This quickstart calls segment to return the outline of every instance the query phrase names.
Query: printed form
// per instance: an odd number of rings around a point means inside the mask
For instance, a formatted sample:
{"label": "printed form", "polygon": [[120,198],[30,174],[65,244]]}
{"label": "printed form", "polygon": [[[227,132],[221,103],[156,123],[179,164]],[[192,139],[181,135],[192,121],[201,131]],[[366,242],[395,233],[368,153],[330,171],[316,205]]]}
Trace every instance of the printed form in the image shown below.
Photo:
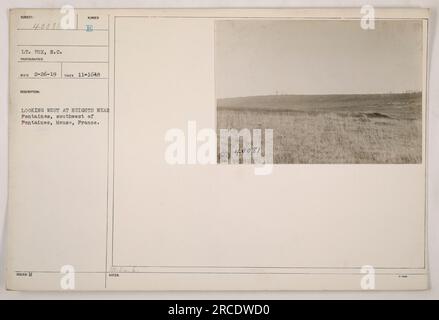
{"label": "printed form", "polygon": [[[7,288],[13,290],[416,290],[428,289],[428,266],[426,238],[426,130],[428,9],[376,9],[376,30],[362,30],[360,9],[81,9],[65,8],[61,9],[13,9],[10,13],[9,177],[7,269]],[[219,134],[222,128],[239,132],[237,148],[223,149]],[[255,132],[262,132],[263,144],[239,142],[247,137],[255,139]],[[264,163],[257,163],[257,151],[262,150]],[[361,44],[373,50],[366,58]],[[376,70],[365,63],[381,63]],[[394,48],[399,56],[387,59]],[[362,80],[349,73],[353,67]],[[399,71],[401,62],[408,68]],[[251,129],[246,136],[242,128]]]}

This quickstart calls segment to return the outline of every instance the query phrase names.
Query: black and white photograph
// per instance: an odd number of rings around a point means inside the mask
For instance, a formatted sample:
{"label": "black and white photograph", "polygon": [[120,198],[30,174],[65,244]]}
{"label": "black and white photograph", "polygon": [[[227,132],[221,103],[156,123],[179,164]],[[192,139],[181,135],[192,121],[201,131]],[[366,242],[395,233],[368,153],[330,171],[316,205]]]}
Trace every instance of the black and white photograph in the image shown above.
{"label": "black and white photograph", "polygon": [[5,0],[0,2],[3,52],[0,88],[3,99],[0,117],[0,300],[104,300],[129,299],[154,301],[142,307],[148,319],[213,318],[284,318],[298,313],[291,300],[439,299],[439,236],[439,188],[439,49],[438,0],[357,1],[276,0],[198,1],[120,1]]}
{"label": "black and white photograph", "polygon": [[[317,21],[295,20],[222,20],[215,23],[215,76],[217,107],[217,130],[268,129],[273,129],[273,163],[278,164],[414,164],[422,162],[422,85],[423,81],[422,62],[422,21],[404,20],[377,20],[373,29],[362,28],[360,20],[321,20]],[[239,150],[232,147],[226,152],[246,153],[241,146]]]}

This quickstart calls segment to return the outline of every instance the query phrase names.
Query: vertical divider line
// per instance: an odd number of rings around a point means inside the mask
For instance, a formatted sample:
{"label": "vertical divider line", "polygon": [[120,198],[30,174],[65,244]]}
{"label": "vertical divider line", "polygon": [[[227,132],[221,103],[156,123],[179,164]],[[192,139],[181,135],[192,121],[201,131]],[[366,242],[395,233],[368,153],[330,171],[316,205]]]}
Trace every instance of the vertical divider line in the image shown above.
{"label": "vertical divider line", "polygon": [[109,218],[108,220],[109,208],[109,160],[110,138],[110,104],[110,13],[107,16],[107,110],[107,166],[106,171],[107,175],[107,179],[106,202],[106,231],[105,254],[105,282],[104,287],[107,288],[108,266],[108,243],[109,239],[108,238],[109,233],[108,230],[108,226]]}

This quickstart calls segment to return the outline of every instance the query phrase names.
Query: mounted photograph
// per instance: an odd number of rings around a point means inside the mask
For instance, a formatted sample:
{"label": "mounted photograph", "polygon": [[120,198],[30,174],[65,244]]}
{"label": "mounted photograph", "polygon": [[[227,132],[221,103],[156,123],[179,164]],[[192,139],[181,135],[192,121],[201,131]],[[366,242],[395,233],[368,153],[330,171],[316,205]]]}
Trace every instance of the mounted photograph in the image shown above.
{"label": "mounted photograph", "polygon": [[[422,164],[423,100],[423,26],[421,20],[402,20],[377,20],[373,29],[363,29],[359,20],[215,20],[215,86],[217,110],[216,128],[218,133],[218,161],[235,157],[243,164],[246,153],[266,152],[264,134],[268,130],[272,130],[273,164]],[[261,145],[246,147],[245,139],[248,133],[262,132]],[[221,131],[229,133],[225,145],[221,137]],[[231,142],[233,133],[238,144]]]}

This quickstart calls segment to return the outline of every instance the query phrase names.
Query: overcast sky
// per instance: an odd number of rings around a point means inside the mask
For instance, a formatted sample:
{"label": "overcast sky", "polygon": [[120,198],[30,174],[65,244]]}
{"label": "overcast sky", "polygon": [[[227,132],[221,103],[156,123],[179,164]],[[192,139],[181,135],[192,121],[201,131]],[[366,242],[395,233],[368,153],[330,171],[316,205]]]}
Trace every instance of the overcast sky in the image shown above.
{"label": "overcast sky", "polygon": [[230,20],[215,22],[215,59],[216,93],[218,98],[277,94],[324,94],[379,93],[412,91],[421,90],[422,84],[422,23],[418,21],[377,21],[375,30],[362,30],[359,21],[284,21]]}

